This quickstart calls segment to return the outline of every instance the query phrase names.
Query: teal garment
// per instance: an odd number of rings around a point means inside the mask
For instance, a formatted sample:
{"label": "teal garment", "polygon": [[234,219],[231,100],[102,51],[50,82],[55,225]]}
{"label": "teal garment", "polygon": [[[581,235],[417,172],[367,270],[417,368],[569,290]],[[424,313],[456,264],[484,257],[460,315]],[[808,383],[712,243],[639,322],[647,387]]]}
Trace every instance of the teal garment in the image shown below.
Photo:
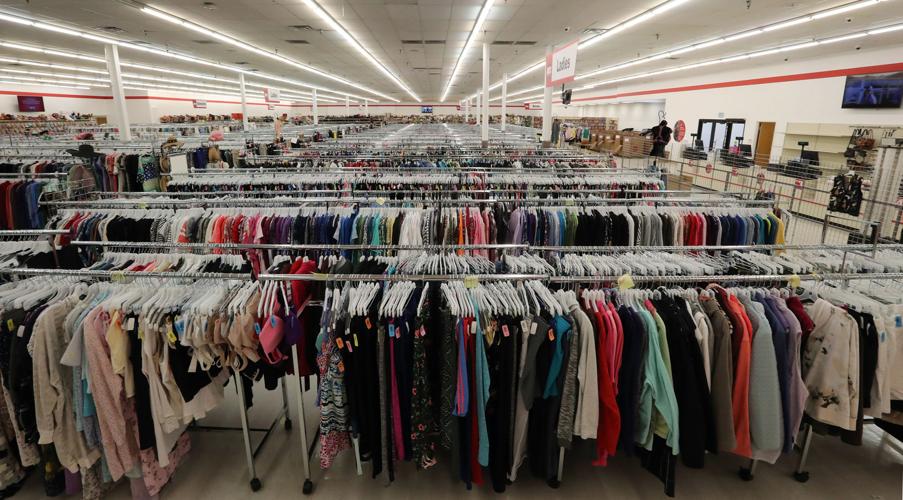
{"label": "teal garment", "polygon": [[371,226],[371,233],[370,240],[369,244],[374,245],[381,245],[381,238],[380,223],[382,218],[380,214],[377,213],[376,215],[372,217]]}
{"label": "teal garment", "polygon": [[644,323],[649,342],[638,411],[638,416],[641,424],[637,429],[635,440],[647,450],[651,450],[653,440],[652,424],[653,406],[661,415],[669,429],[666,439],[667,446],[671,447],[673,455],[679,454],[679,418],[678,407],[672,383],[662,355],[656,323],[650,312],[645,307],[638,307],[638,312]]}
{"label": "teal garment", "polygon": [[485,337],[482,328],[478,306],[475,300],[471,296],[471,302],[475,311],[476,333],[476,350],[474,386],[475,390],[479,445],[478,446],[478,463],[485,467],[489,467],[489,451],[488,432],[486,418],[486,408],[489,397],[490,377],[485,345]]}
{"label": "teal garment", "polygon": [[571,329],[570,322],[562,316],[558,315],[552,319],[551,325],[555,333],[554,348],[553,354],[543,393],[543,398],[546,399],[559,395],[559,390],[557,384],[557,380],[563,364],[564,358],[564,351],[563,346]]}

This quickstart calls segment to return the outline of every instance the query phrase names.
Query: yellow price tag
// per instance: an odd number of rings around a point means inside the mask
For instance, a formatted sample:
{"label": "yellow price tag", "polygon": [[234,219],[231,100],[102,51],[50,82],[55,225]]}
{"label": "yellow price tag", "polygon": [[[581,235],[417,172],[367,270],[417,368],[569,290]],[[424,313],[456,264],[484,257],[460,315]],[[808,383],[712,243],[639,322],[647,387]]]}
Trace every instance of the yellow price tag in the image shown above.
{"label": "yellow price tag", "polygon": [[386,200],[384,197],[379,197],[377,198],[376,199],[376,204],[381,206],[385,204]]}
{"label": "yellow price tag", "polygon": [[625,274],[620,276],[617,281],[619,290],[623,290],[635,288],[635,284],[630,274]]}
{"label": "yellow price tag", "polygon": [[145,202],[140,202],[136,205],[141,209],[146,209],[148,208],[148,204]]}
{"label": "yellow price tag", "polygon": [[475,288],[478,286],[479,282],[477,276],[466,276],[464,279],[464,284],[465,288]]}
{"label": "yellow price tag", "polygon": [[14,331],[15,329],[15,325],[13,320],[12,319],[8,319],[7,322],[7,327],[10,332]]}
{"label": "yellow price tag", "polygon": [[793,288],[797,288],[801,286],[801,279],[799,275],[795,274],[790,276],[788,282],[789,286]]}
{"label": "yellow price tag", "polygon": [[175,334],[171,324],[167,325],[167,338],[170,344],[175,344],[178,340]]}
{"label": "yellow price tag", "polygon": [[112,271],[110,276],[112,282],[123,282],[125,279],[125,275],[123,271]]}

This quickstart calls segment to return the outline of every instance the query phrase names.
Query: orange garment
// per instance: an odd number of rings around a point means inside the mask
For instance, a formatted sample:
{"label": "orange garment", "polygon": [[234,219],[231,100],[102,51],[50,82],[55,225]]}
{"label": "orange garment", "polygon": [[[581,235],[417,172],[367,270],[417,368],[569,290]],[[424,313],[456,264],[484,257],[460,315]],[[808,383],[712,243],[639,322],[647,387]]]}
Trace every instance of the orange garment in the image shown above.
{"label": "orange garment", "polygon": [[734,333],[736,338],[732,338],[732,345],[736,345],[734,364],[735,369],[732,399],[734,426],[737,446],[732,452],[750,459],[752,455],[750,431],[749,400],[749,393],[752,338],[752,326],[744,307],[734,295],[728,295],[726,302],[729,309],[736,318]]}

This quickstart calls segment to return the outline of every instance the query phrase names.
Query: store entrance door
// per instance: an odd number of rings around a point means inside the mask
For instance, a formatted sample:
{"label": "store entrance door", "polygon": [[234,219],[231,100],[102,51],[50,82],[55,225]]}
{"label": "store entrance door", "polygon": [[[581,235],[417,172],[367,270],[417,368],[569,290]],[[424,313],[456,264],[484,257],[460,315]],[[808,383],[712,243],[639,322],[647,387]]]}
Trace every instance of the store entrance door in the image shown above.
{"label": "store entrance door", "polygon": [[758,130],[756,138],[755,159],[755,164],[761,166],[768,166],[773,141],[775,128],[775,122],[758,122]]}

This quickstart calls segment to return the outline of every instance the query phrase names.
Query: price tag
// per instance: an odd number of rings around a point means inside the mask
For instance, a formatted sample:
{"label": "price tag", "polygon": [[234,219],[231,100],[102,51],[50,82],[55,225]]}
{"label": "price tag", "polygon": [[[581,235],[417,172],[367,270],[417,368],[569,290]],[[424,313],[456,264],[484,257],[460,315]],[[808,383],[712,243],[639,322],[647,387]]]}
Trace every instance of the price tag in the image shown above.
{"label": "price tag", "polygon": [[368,317],[366,318],[365,319],[365,325],[368,330],[371,329],[372,329],[372,325],[371,321],[369,317]]}
{"label": "price tag", "polygon": [[24,337],[25,332],[25,328],[24,325],[20,325],[18,328],[17,333],[17,337],[21,338]]}
{"label": "price tag", "polygon": [[127,325],[126,328],[128,330],[133,330],[135,325],[135,318],[133,317],[129,317],[126,324]]}
{"label": "price tag", "polygon": [[123,282],[125,279],[125,275],[123,271],[112,271],[110,277],[112,282]]}
{"label": "price tag", "polygon": [[472,334],[476,334],[477,332],[477,327],[476,322],[472,322],[470,325],[470,333]]}
{"label": "price tag", "polygon": [[793,288],[797,288],[800,287],[801,283],[801,279],[799,275],[795,274],[790,276],[788,282],[789,286]]}
{"label": "price tag", "polygon": [[386,199],[383,197],[380,197],[376,198],[376,204],[380,206],[381,206],[385,205]]}
{"label": "price tag", "polygon": [[11,332],[15,330],[15,325],[13,320],[12,319],[8,319],[7,322],[7,330]]}
{"label": "price tag", "polygon": [[478,286],[479,282],[478,278],[475,276],[466,276],[464,279],[464,284],[465,288],[469,288],[470,289],[475,288]]}
{"label": "price tag", "polygon": [[508,327],[507,325],[503,325],[502,328],[502,332],[504,337],[508,337],[510,336],[510,332]]}
{"label": "price tag", "polygon": [[345,345],[345,344],[342,338],[341,337],[337,337],[336,340],[336,345],[337,345],[339,349],[343,349]]}
{"label": "price tag", "polygon": [[178,340],[172,327],[172,325],[167,325],[167,338],[170,344],[175,344]]}
{"label": "price tag", "polygon": [[534,323],[531,323],[531,329],[530,331],[531,335],[535,334],[537,330],[537,326],[538,326],[536,322],[532,322]]}
{"label": "price tag", "polygon": [[617,282],[618,284],[618,288],[621,290],[631,289],[635,287],[634,282],[630,274],[625,274],[618,278]]}
{"label": "price tag", "polygon": [[389,327],[389,335],[391,338],[395,338],[396,334],[396,330],[394,325],[390,324]]}
{"label": "price tag", "polygon": [[551,341],[553,341],[555,340],[555,336],[554,332],[552,328],[549,328],[547,332],[548,339]]}
{"label": "price tag", "polygon": [[137,205],[139,209],[146,209],[148,208],[148,204],[145,202],[139,202]]}
{"label": "price tag", "polygon": [[358,338],[356,334],[357,333],[353,334],[353,343],[355,347],[358,347]]}

